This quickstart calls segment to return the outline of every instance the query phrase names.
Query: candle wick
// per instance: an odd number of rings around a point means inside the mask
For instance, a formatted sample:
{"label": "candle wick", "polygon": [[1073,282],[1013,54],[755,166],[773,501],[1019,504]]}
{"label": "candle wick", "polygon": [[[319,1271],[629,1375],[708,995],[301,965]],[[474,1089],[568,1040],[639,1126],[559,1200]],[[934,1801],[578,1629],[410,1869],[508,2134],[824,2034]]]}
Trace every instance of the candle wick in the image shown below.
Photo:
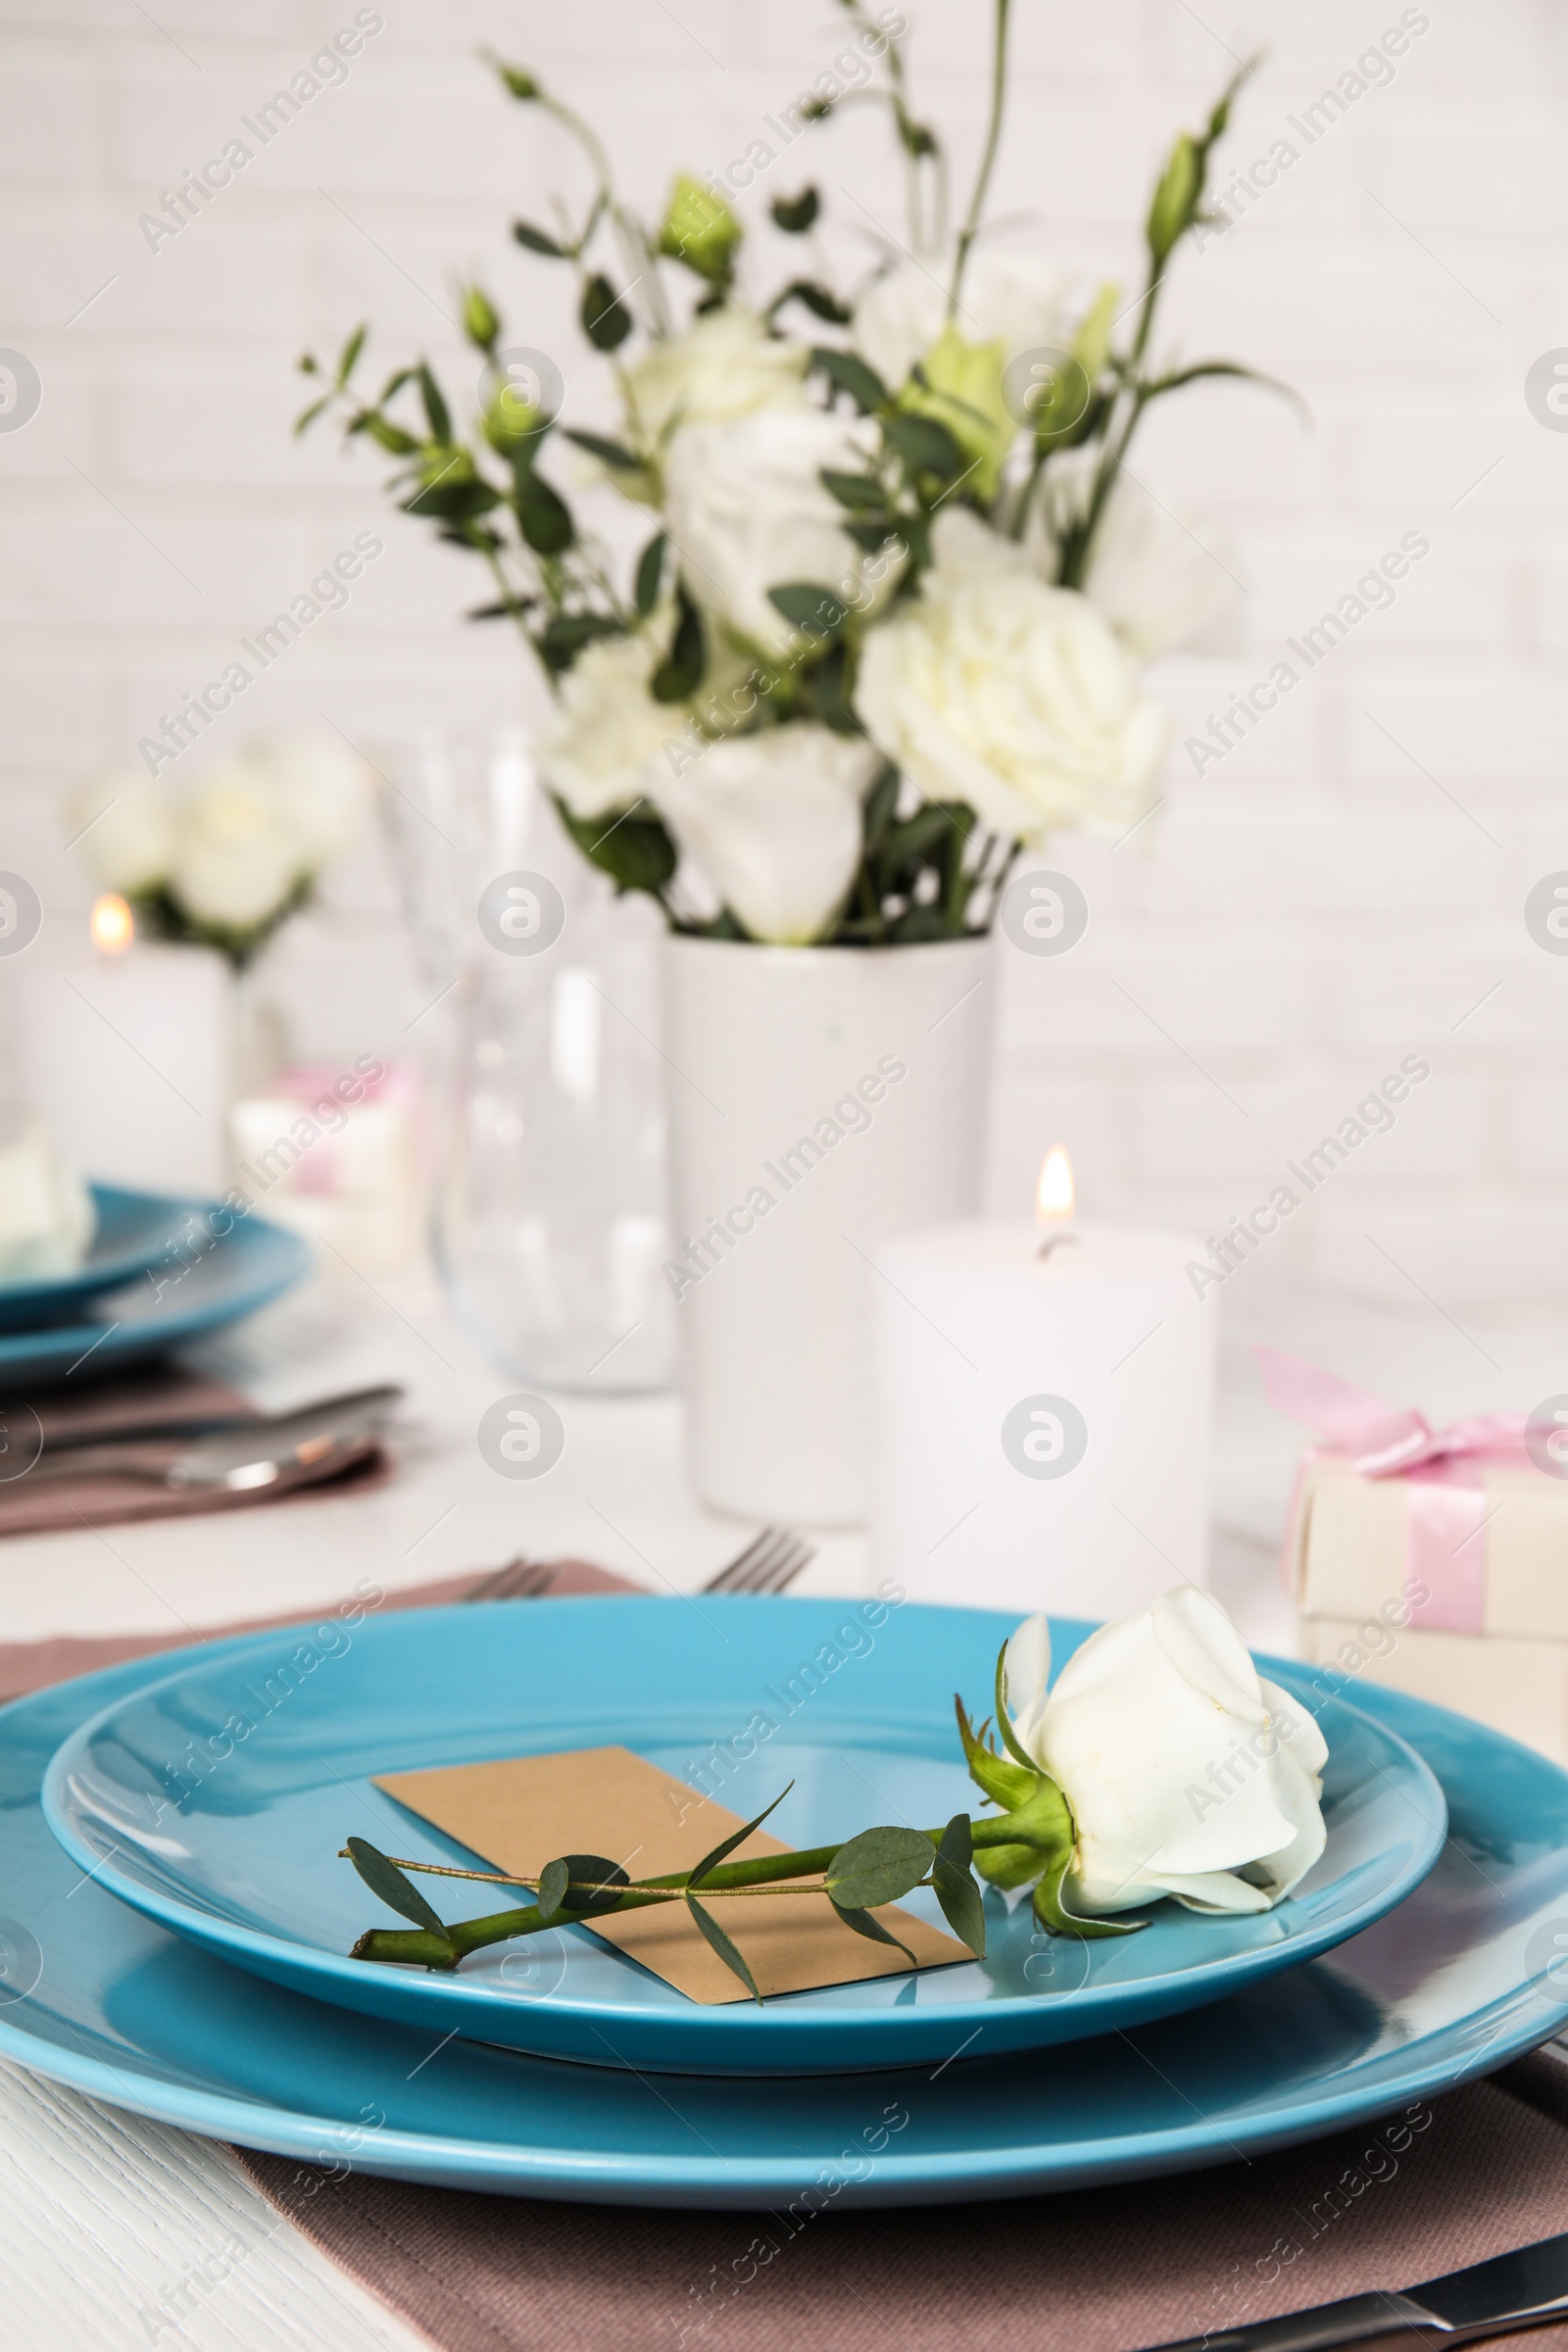
{"label": "candle wick", "polygon": [[1068,1230],[1053,1235],[1049,1235],[1041,1242],[1037,1254],[1042,1259],[1049,1258],[1054,1250],[1063,1246],[1078,1246],[1078,1237],[1075,1231]]}

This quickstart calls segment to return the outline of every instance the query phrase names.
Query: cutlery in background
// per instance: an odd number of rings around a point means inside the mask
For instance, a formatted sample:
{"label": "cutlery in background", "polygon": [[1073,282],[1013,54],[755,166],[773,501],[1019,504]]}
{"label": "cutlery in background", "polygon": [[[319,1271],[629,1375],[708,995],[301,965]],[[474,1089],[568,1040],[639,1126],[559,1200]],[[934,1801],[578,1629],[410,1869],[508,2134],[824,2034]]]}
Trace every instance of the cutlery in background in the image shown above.
{"label": "cutlery in background", "polygon": [[28,1489],[99,1476],[135,1479],[174,1492],[277,1488],[328,1477],[375,1449],[385,1419],[404,1392],[397,1385],[384,1385],[323,1399],[286,1414],[254,1417],[186,1443],[171,1454],[169,1440],[81,1445],[47,1452],[25,1477]]}
{"label": "cutlery in background", "polygon": [[1397,2291],[1365,2293],[1304,2311],[1150,2348],[1150,2352],[1332,2352],[1332,2348],[1387,2338],[1411,2345],[1446,2346],[1532,2327],[1568,2314],[1568,2235],[1558,2235]]}

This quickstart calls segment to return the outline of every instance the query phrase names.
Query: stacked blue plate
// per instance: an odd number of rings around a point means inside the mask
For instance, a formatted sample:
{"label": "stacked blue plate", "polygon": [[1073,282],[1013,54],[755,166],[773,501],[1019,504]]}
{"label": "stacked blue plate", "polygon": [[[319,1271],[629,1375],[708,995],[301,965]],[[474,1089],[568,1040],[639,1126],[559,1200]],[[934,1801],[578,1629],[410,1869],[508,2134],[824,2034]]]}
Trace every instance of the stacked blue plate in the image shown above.
{"label": "stacked blue plate", "polygon": [[[884,1819],[923,1824],[975,1801],[953,1740],[952,1693],[982,1699],[1008,1618],[902,1605],[869,1637],[854,1603],[770,1598],[530,1600],[296,1628],[112,1670],[2,1711],[0,2052],[101,2097],[206,2133],[396,2177],[521,2194],[657,2204],[786,2205],[805,2192],[887,2204],[1021,2193],[1226,2161],[1414,2104],[1535,2044],[1567,2023],[1568,1777],[1537,1755],[1445,1711],[1370,1687],[1327,1703],[1326,1854],[1291,1899],[1270,1914],[1216,1920],[1157,1907],[1140,1936],[1086,1945],[1048,1940],[990,1896],[986,1959],[751,2004],[701,2007],[580,1929],[478,1954],[453,1979],[350,1961],[347,1948],[366,1927],[396,1925],[336,1854],[350,1832],[398,1854],[484,1867],[371,1785],[396,1771],[619,1742],[689,1781],[721,1740],[829,1650],[841,1660],[723,1785],[723,1803],[747,1813],[796,1780],[769,1828],[805,1843]],[[494,1908],[486,1889],[459,1889],[447,1913]],[[1303,1669],[1270,1661],[1269,1674],[1305,1693]],[[1090,1629],[1056,1626],[1058,1659]]]}
{"label": "stacked blue plate", "polygon": [[94,1184],[90,1189],[98,1217],[93,1242],[81,1265],[67,1274],[0,1284],[0,1380],[44,1382],[63,1378],[90,1355],[93,1377],[130,1367],[190,1339],[220,1329],[263,1306],[301,1278],[311,1262],[306,1242],[252,1212],[241,1216],[221,1202],[158,1195]]}

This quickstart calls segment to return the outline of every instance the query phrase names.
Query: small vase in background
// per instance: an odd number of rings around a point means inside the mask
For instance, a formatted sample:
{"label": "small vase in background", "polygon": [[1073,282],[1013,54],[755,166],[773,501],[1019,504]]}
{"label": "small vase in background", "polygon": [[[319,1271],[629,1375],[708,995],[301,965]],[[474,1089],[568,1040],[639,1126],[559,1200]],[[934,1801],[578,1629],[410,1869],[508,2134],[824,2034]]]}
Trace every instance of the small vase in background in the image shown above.
{"label": "small vase in background", "polygon": [[666,1387],[673,1366],[673,1299],[660,1270],[667,1250],[663,1200],[664,1125],[659,1076],[656,920],[653,909],[617,901],[607,879],[584,864],[535,785],[520,733],[483,739],[425,736],[400,763],[399,790],[386,803],[417,964],[430,1002],[413,1029],[424,1045],[437,1122],[432,1251],[454,1312],[481,1351],[512,1378],[608,1396]]}
{"label": "small vase in background", "polygon": [[765,947],[675,936],[665,944],[667,1089],[671,1129],[674,1230],[671,1254],[688,1402],[688,1439],[694,1481],[706,1502],[739,1516],[813,1526],[857,1524],[867,1516],[870,1479],[870,1255],[877,1241],[903,1228],[975,1213],[981,1186],[995,987],[990,941],[978,938],[888,949]]}

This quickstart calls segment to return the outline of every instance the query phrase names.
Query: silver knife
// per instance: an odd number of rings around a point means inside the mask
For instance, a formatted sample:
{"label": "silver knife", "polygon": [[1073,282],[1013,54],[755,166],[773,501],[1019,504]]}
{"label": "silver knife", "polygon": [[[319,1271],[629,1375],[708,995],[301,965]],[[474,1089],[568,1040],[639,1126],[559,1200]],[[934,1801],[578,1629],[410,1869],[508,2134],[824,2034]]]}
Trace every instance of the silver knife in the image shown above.
{"label": "silver knife", "polygon": [[1398,2291],[1365,2293],[1304,2311],[1150,2348],[1148,2352],[1323,2352],[1392,2334],[1414,2345],[1446,2346],[1538,2325],[1568,2314],[1568,2233],[1544,2240]]}

